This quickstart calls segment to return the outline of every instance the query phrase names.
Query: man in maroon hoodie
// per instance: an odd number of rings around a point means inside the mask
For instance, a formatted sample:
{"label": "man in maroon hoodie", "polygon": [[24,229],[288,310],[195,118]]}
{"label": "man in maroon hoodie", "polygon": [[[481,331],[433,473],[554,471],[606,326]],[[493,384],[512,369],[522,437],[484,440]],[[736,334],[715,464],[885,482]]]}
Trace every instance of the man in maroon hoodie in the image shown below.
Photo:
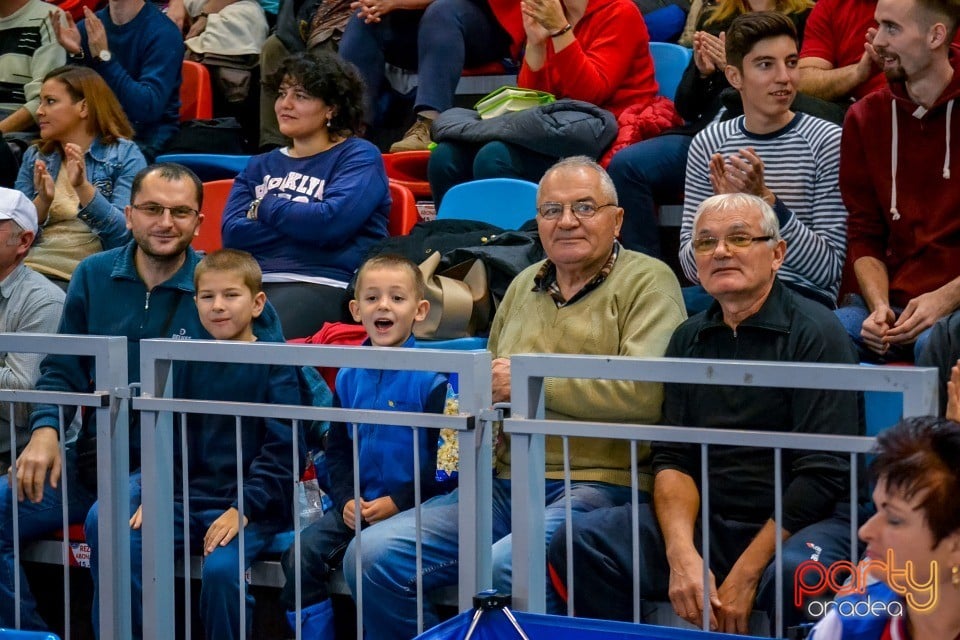
{"label": "man in maroon hoodie", "polygon": [[853,266],[862,293],[836,312],[865,357],[889,360],[911,360],[921,349],[929,328],[940,318],[960,307],[960,165],[960,126],[954,124],[954,103],[960,95],[960,48],[951,47],[960,14],[960,0],[878,0],[875,17],[880,26],[872,44],[882,62],[888,86],[861,99],[848,110],[841,143],[840,188],[848,213],[848,259]]}

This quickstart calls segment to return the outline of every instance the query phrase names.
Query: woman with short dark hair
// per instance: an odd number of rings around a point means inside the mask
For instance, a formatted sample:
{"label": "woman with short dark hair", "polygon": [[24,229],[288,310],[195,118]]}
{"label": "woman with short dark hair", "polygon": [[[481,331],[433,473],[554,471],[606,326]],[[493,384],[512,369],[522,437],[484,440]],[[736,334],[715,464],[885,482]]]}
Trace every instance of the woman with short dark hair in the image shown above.
{"label": "woman with short dark hair", "polygon": [[371,247],[386,236],[391,201],[382,156],[374,145],[358,137],[363,119],[363,85],[352,66],[329,54],[301,53],[287,57],[264,83],[277,91],[275,110],[281,132],[292,141],[292,145],[253,157],[237,177],[222,216],[223,246],[249,251],[262,267],[265,292],[279,313],[286,337],[310,336],[325,323],[342,320],[345,287]]}
{"label": "woman with short dark hair", "polygon": [[866,571],[859,571],[855,585],[863,591],[839,596],[827,615],[814,629],[810,637],[814,640],[840,640],[854,638],[863,640],[954,639],[960,637],[960,423],[931,417],[906,419],[878,435],[876,455],[871,465],[871,473],[876,482],[873,496],[877,511],[859,530],[860,538],[868,545],[862,562],[870,562],[875,569],[869,573],[882,582],[864,585]]}

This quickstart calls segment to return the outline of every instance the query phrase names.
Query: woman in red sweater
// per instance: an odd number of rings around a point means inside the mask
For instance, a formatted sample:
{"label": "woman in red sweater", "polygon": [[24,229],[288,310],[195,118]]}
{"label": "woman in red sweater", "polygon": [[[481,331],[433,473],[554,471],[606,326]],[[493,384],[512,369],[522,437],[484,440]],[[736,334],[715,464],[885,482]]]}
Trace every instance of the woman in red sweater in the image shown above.
{"label": "woman in red sweater", "polygon": [[[608,110],[618,117],[627,107],[650,104],[657,93],[653,62],[649,52],[649,38],[642,16],[632,0],[521,0],[520,5],[526,38],[526,49],[518,81],[518,86],[551,92],[558,98],[569,98],[589,102]],[[497,141],[480,146],[456,143],[440,143],[430,157],[429,178],[435,200],[438,204],[448,189],[457,184],[474,178],[513,177],[535,181],[559,158],[533,152],[507,142]]]}

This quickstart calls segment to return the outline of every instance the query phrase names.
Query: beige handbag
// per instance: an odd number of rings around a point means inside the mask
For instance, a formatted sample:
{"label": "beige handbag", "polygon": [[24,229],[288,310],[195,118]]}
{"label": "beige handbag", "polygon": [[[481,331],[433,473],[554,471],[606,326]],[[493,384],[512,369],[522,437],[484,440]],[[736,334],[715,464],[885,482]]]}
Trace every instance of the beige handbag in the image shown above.
{"label": "beige handbag", "polygon": [[427,318],[415,325],[414,333],[417,338],[444,340],[476,335],[489,327],[492,309],[485,266],[480,259],[469,260],[437,273],[442,258],[440,252],[435,252],[419,265],[426,284],[426,299],[431,303]]}

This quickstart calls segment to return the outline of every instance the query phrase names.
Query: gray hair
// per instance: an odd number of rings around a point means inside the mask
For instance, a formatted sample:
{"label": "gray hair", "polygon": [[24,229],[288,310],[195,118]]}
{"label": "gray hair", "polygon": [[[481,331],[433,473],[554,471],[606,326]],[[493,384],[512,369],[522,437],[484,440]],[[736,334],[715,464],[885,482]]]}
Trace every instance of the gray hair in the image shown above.
{"label": "gray hair", "polygon": [[546,171],[538,184],[537,195],[538,203],[541,196],[544,182],[549,175],[557,170],[582,168],[591,170],[597,173],[600,179],[600,190],[606,201],[610,204],[618,205],[618,199],[615,186],[609,175],[604,168],[592,159],[582,155],[563,158],[552,166]]}
{"label": "gray hair", "polygon": [[762,199],[754,195],[742,193],[731,193],[711,196],[702,202],[697,209],[693,218],[692,229],[696,229],[698,223],[702,215],[708,211],[716,211],[720,212],[752,210],[758,211],[761,216],[760,224],[763,235],[771,236],[773,243],[781,241],[779,221],[771,206]]}
{"label": "gray hair", "polygon": [[19,243],[19,237],[23,234],[25,230],[15,221],[11,219],[7,219],[10,223],[11,227],[11,232],[10,236],[7,241],[7,246],[14,246]]}

